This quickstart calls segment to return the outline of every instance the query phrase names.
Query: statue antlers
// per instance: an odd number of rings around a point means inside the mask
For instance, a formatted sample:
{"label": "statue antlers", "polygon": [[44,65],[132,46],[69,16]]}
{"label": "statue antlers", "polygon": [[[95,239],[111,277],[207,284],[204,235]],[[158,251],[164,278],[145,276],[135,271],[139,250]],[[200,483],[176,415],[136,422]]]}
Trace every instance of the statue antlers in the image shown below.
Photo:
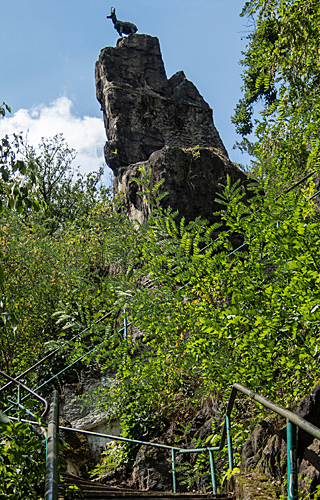
{"label": "statue antlers", "polygon": [[128,35],[132,33],[136,33],[138,29],[133,23],[125,21],[121,21],[117,19],[115,12],[115,7],[114,9],[112,6],[110,15],[105,16],[109,19],[111,18],[114,25],[114,27],[121,37],[123,33]]}

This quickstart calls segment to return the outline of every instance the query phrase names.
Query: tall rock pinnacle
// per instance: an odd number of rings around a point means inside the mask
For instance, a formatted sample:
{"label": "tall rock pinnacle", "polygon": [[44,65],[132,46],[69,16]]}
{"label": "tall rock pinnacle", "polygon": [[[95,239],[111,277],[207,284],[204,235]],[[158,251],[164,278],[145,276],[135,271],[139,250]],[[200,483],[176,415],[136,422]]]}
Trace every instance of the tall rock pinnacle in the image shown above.
{"label": "tall rock pinnacle", "polygon": [[96,79],[97,97],[102,107],[108,140],[105,151],[106,162],[113,169],[148,159],[151,153],[165,146],[193,147],[197,145],[220,148],[225,155],[228,155],[213,122],[212,111],[192,82],[188,81],[181,70],[168,80],[165,71],[158,39],[148,35],[134,34],[119,41],[116,47],[107,47],[102,50],[96,66]]}
{"label": "tall rock pinnacle", "polygon": [[145,165],[147,171],[151,169],[151,184],[155,184],[164,177],[165,181],[159,190],[170,194],[160,202],[163,207],[170,206],[188,221],[200,216],[216,221],[212,214],[220,208],[214,201],[216,195],[226,181],[227,173],[233,182],[239,179],[245,181],[246,176],[229,160],[227,152],[213,122],[212,110],[192,82],[187,79],[181,70],[168,79],[167,78],[157,37],[135,33],[118,40],[116,47],[107,47],[102,50],[95,71],[97,98],[101,105],[108,140],[105,147],[105,160],[114,172],[114,195],[122,193],[125,206],[130,219],[144,221],[150,213],[150,205],[137,195],[139,185],[131,180],[141,175],[141,164]]}

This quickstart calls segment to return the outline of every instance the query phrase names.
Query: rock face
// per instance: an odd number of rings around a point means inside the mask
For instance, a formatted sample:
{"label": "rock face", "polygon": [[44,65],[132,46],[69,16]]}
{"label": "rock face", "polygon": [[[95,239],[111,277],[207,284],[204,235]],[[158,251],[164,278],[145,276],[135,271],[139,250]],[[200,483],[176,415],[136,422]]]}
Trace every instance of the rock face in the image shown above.
{"label": "rock face", "polygon": [[[132,470],[128,468],[119,468],[111,470],[101,480],[106,484],[141,490],[168,491],[172,490],[172,458],[170,450],[142,445],[138,450]],[[224,417],[220,418],[218,406],[215,400],[209,398],[204,403],[203,408],[192,416],[186,426],[180,424],[181,413],[177,421],[173,421],[167,428],[162,429],[161,438],[154,438],[152,442],[169,446],[173,444],[177,447],[193,449],[205,445],[208,436],[212,435],[213,421],[222,423]],[[199,455],[195,453],[185,453],[181,454],[177,452],[175,456],[177,471],[177,487],[179,492],[186,491],[187,487],[184,481],[188,476],[190,485],[194,489],[203,493],[207,492],[210,486],[210,469],[208,455],[205,469],[199,474],[194,474],[194,471],[187,473],[187,463],[195,465]],[[217,456],[216,465],[218,470],[222,468],[222,464]],[[180,469],[182,465],[184,472]]]}
{"label": "rock face", "polygon": [[111,407],[109,413],[101,408],[97,403],[97,394],[99,387],[110,387],[114,382],[114,378],[108,373],[101,375],[101,372],[90,372],[81,372],[79,384],[68,384],[63,387],[63,392],[60,399],[60,418],[69,421],[72,427],[90,430],[94,428],[98,422],[103,422],[107,420],[113,412]]}
{"label": "rock face", "polygon": [[172,466],[170,453],[164,449],[142,446],[138,452],[136,457],[132,475],[130,479],[130,486],[140,490],[150,490],[167,491],[172,488],[172,476],[171,472]]}
{"label": "rock face", "polygon": [[116,47],[107,47],[102,50],[96,66],[96,77],[97,97],[104,113],[104,119],[108,140],[105,150],[105,154],[108,165],[114,170],[149,158],[150,154],[167,146],[192,147],[197,145],[218,147],[227,154],[219,135],[213,124],[212,111],[192,82],[188,81],[181,70],[168,80],[164,68],[158,38],[147,35],[134,34],[119,40]]}
{"label": "rock face", "polygon": [[193,220],[200,215],[211,222],[215,222],[219,219],[211,214],[221,208],[219,204],[214,201],[218,193],[222,190],[221,186],[226,184],[228,174],[233,184],[239,177],[246,185],[246,176],[238,169],[218,149],[206,147],[187,149],[165,146],[164,148],[151,154],[148,161],[136,163],[127,168],[118,168],[114,181],[115,192],[123,194],[122,202],[131,220],[136,220],[141,223],[150,216],[151,206],[144,198],[138,194],[141,188],[133,179],[142,177],[141,167],[144,166],[146,171],[151,170],[150,183],[152,187],[164,177],[165,181],[160,187],[157,194],[168,193],[161,201],[161,207],[166,208],[171,207],[174,211],[178,210],[180,215],[185,217],[187,221]]}
{"label": "rock face", "polygon": [[[187,79],[181,70],[169,79],[167,78],[157,38],[141,34],[132,34],[118,41],[116,47],[107,47],[102,50],[96,65],[96,81],[97,97],[101,105],[108,140],[105,147],[105,160],[114,173],[114,194],[124,193],[125,207],[131,219],[137,219],[141,222],[148,216],[149,206],[141,204],[141,197],[136,196],[137,186],[130,183],[133,177],[137,176],[138,169],[143,163],[147,170],[152,167],[152,183],[163,177],[167,180],[162,190],[171,192],[162,204],[176,209],[189,221],[197,216],[208,217],[216,208],[213,201],[220,182],[225,183],[227,172],[234,181],[238,179],[244,180],[245,176],[229,159],[225,148],[213,121],[212,110],[192,82]],[[200,155],[194,155],[196,146],[200,148]]]}
{"label": "rock face", "polygon": [[[60,409],[59,413],[60,425],[115,436],[121,436],[121,428],[118,420],[111,419],[113,407],[106,409],[98,405],[98,401],[99,387],[109,386],[115,383],[111,373],[102,375],[98,372],[83,372],[79,383],[65,385],[60,400]],[[68,472],[77,475],[86,474],[88,468],[93,467],[99,460],[101,455],[110,439],[64,431],[63,434],[65,440],[72,449],[72,452],[66,452],[65,456]],[[103,404],[103,397],[101,401]]]}

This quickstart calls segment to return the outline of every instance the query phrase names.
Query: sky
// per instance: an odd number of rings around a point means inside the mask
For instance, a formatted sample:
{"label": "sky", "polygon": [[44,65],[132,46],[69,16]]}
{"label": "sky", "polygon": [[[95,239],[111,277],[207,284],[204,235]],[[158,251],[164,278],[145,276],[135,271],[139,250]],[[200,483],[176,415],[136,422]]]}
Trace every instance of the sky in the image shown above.
{"label": "sky", "polygon": [[[95,95],[94,66],[102,48],[116,45],[118,34],[107,16],[113,6],[119,19],[132,22],[138,26],[138,32],[158,37],[168,78],[178,71],[183,69],[187,78],[193,82],[213,110],[215,124],[232,160],[238,163],[248,163],[248,158],[231,147],[239,139],[230,118],[241,95],[241,73],[243,69],[239,63],[249,30],[244,19],[239,16],[245,0],[112,0],[108,2],[100,0],[8,0],[1,3],[0,52],[1,69],[0,80],[0,103],[4,101],[10,105],[12,111],[0,120],[0,137],[15,132],[27,132],[28,142],[36,147],[43,137],[51,137],[62,132],[68,144],[78,152],[75,162],[86,173],[104,164],[103,149],[106,139],[100,107]],[[109,176],[110,169],[106,167],[106,180]]]}

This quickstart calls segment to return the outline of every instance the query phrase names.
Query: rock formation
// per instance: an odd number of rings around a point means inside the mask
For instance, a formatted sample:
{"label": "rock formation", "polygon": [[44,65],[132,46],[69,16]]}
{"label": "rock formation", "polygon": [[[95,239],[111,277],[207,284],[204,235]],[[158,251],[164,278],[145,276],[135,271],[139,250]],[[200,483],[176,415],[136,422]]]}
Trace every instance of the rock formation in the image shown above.
{"label": "rock formation", "polygon": [[141,177],[140,167],[144,165],[146,172],[151,168],[150,184],[153,186],[164,177],[165,181],[160,192],[168,192],[167,196],[160,202],[165,209],[170,206],[174,211],[178,210],[180,215],[185,217],[187,221],[193,220],[200,215],[214,223],[215,218],[212,214],[222,208],[214,200],[221,188],[219,184],[225,185],[228,174],[233,184],[239,177],[245,182],[246,176],[231,163],[218,149],[207,147],[192,149],[166,146],[160,150],[152,153],[147,161],[134,164],[127,168],[119,169],[115,181],[116,192],[124,194],[125,207],[130,219],[142,222],[149,216],[152,207],[138,193],[141,187],[131,179]]}
{"label": "rock formation", "polygon": [[[111,469],[106,472],[101,481],[105,484],[139,490],[168,491],[172,490],[172,456],[169,450],[142,445],[138,451],[132,468],[124,466]],[[190,412],[188,425],[182,426],[179,419],[164,423],[160,438],[152,438],[152,442],[169,446],[173,443],[178,447],[193,449],[201,442],[205,443],[207,439],[212,433],[213,420],[218,421],[222,425],[222,419],[220,420],[219,410],[216,401],[212,398],[208,398],[203,404],[202,410]],[[189,479],[196,490],[203,493],[207,492],[210,487],[210,473],[208,468],[206,472],[202,471],[200,475],[194,474]],[[176,453],[175,457],[177,468],[188,463],[194,466],[199,455],[195,453],[185,454]],[[187,487],[183,482],[183,472],[177,475],[178,492],[186,491]],[[221,459],[216,456],[216,463],[217,469],[222,469]],[[115,447],[119,446],[119,442]]]}
{"label": "rock formation", "polygon": [[[81,372],[79,383],[64,385],[60,400],[60,407],[59,411],[60,425],[115,436],[121,435],[121,429],[119,421],[112,419],[113,407],[104,408],[100,405],[105,401],[99,392],[99,388],[111,386],[114,382],[114,375],[110,370],[102,375],[99,371]],[[94,436],[86,436],[72,432],[62,431],[63,438],[69,445],[71,449],[64,452],[64,457],[67,463],[67,468],[68,472],[76,475],[85,475],[88,469],[93,467],[100,459],[101,452],[105,450],[107,443],[111,440]],[[97,393],[99,396],[99,405]]]}
{"label": "rock formation", "polygon": [[[213,121],[212,111],[192,82],[190,82],[180,70],[168,80],[164,67],[158,39],[149,35],[133,34],[118,40],[117,47],[107,47],[102,50],[96,65],[96,79],[97,97],[101,105],[108,140],[105,147],[106,162],[114,172],[114,194],[123,193],[125,207],[131,220],[138,219],[141,223],[149,214],[149,207],[137,194],[137,184],[132,183],[132,178],[141,175],[139,168],[143,163],[148,171],[151,166],[153,186],[161,177],[166,179],[161,188],[163,192],[167,191],[171,194],[163,200],[162,205],[171,207],[190,220],[200,215],[210,219],[212,212],[219,208],[213,203],[220,183],[225,184],[227,172],[233,181],[238,179],[245,180],[245,175],[228,159],[228,155]],[[195,151],[201,154],[195,155]]]}

